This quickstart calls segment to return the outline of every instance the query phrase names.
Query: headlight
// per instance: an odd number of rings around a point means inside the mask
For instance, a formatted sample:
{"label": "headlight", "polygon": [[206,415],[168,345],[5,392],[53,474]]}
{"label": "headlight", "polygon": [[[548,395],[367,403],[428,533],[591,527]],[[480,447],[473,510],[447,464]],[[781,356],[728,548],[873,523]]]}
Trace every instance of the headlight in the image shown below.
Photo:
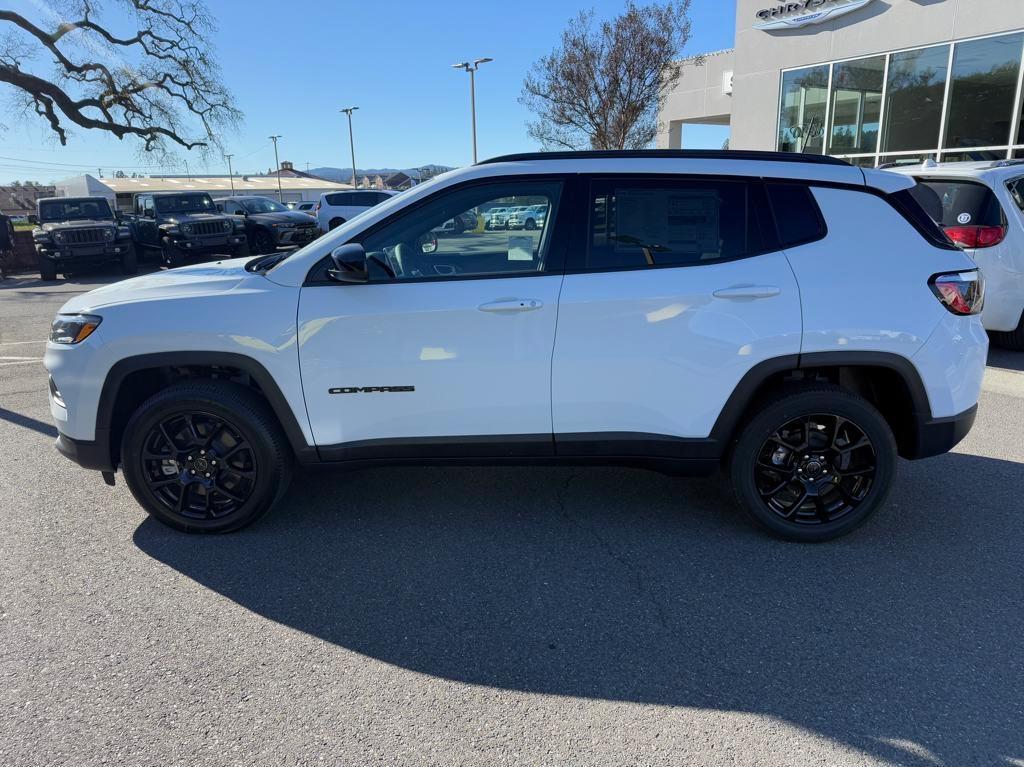
{"label": "headlight", "polygon": [[226,219],[222,221],[222,226],[224,230],[225,231],[229,231],[233,228],[232,223],[232,222]]}
{"label": "headlight", "polygon": [[292,228],[294,224],[290,223],[274,223],[272,226],[275,228]]}
{"label": "headlight", "polygon": [[181,226],[183,232],[187,234],[191,233],[193,230],[193,226],[190,224],[185,223],[182,227]]}
{"label": "headlight", "polygon": [[50,341],[58,344],[71,345],[82,342],[92,334],[101,322],[101,317],[93,315],[58,315],[52,323],[49,337]]}
{"label": "headlight", "polygon": [[65,241],[65,234],[62,230],[58,230],[52,233],[53,240],[59,243]]}
{"label": "headlight", "polygon": [[104,229],[104,235],[105,239],[109,241],[113,241],[116,237],[116,230],[113,228]]}
{"label": "headlight", "polygon": [[163,226],[164,231],[168,234],[177,234],[179,231],[179,226],[173,224]]}
{"label": "headlight", "polygon": [[47,241],[51,238],[49,232],[42,230],[34,230],[32,234],[35,241]]}
{"label": "headlight", "polygon": [[129,227],[119,227],[117,231],[118,237],[123,238],[127,238],[131,236],[131,231]]}

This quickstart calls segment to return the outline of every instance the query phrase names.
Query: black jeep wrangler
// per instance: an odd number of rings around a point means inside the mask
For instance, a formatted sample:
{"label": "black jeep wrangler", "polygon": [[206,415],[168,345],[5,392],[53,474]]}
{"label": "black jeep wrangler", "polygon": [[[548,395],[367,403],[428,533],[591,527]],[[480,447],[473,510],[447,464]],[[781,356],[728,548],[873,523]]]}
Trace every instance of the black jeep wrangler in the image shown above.
{"label": "black jeep wrangler", "polygon": [[130,230],[116,219],[107,199],[102,197],[41,198],[37,203],[37,217],[33,237],[40,274],[43,280],[55,280],[59,272],[65,275],[84,266],[91,266],[113,262],[119,264],[124,274],[137,273],[137,258]]}
{"label": "black jeep wrangler", "polygon": [[214,258],[248,256],[249,252],[244,224],[220,213],[206,192],[155,192],[136,194],[134,201],[133,233],[137,247],[151,253],[158,254],[165,265],[171,268],[182,265],[189,261],[209,260]]}
{"label": "black jeep wrangler", "polygon": [[279,247],[302,247],[320,236],[319,227],[315,219],[305,213],[291,210],[277,201],[264,197],[249,195],[214,199],[215,204],[219,210],[241,221],[247,234],[251,253],[256,254],[272,253]]}

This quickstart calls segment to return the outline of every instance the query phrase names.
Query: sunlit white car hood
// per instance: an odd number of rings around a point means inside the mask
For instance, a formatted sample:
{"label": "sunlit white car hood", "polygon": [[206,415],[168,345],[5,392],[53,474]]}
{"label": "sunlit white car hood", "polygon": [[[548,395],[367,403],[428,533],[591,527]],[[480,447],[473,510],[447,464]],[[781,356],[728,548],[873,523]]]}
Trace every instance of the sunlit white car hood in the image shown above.
{"label": "sunlit white car hood", "polygon": [[99,288],[71,299],[60,309],[62,314],[88,312],[106,306],[142,301],[150,301],[188,296],[209,295],[229,292],[250,279],[262,280],[259,276],[245,271],[244,266],[248,259],[234,259],[229,261],[203,264],[154,273],[125,280]]}

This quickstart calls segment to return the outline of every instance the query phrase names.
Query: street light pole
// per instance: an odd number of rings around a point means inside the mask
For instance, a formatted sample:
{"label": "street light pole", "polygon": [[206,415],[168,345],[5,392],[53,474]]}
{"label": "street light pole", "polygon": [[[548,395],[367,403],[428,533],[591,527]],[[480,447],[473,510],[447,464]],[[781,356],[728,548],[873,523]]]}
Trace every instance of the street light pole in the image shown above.
{"label": "street light pole", "polygon": [[280,164],[278,157],[278,139],[282,137],[281,135],[273,135],[269,137],[273,142],[274,146],[277,182],[279,194],[279,202],[283,204],[283,194],[281,185]]}
{"label": "street light pole", "polygon": [[477,144],[476,125],[475,102],[475,74],[480,64],[491,62],[493,58],[487,57],[474,60],[472,63],[467,61],[451,65],[453,68],[462,69],[470,74],[471,105],[472,147],[473,149],[473,163],[477,163]]}
{"label": "street light pole", "polygon": [[233,176],[232,164],[231,161],[234,155],[232,154],[224,154],[226,159],[229,167],[229,179],[231,190],[232,195],[234,195]]}
{"label": "street light pole", "polygon": [[345,113],[348,118],[348,123],[350,138],[350,146],[352,169],[352,184],[353,188],[357,188],[356,164],[354,150],[354,144],[352,120],[352,113],[360,107],[356,106],[354,107],[342,108],[340,112]]}

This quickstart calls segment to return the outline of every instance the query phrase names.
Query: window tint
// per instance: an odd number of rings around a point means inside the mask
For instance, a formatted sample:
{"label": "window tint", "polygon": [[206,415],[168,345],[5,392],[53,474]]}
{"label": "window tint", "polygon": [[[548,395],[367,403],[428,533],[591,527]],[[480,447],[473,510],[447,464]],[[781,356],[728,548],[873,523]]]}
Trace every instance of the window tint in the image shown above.
{"label": "window tint", "polygon": [[1018,208],[1024,213],[1024,178],[1019,178],[1007,182],[1007,188],[1011,197]]}
{"label": "window tint", "polygon": [[977,182],[956,180],[920,179],[918,185],[912,192],[914,197],[936,222],[944,227],[963,226],[1002,226],[1005,222],[1000,204],[991,189]]}
{"label": "window tint", "polygon": [[591,231],[587,268],[608,269],[696,264],[740,257],[761,251],[764,247],[751,198],[750,184],[745,181],[695,179],[675,182],[628,183],[600,182],[594,184],[591,207]]}
{"label": "window tint", "polygon": [[803,184],[779,183],[768,183],[767,187],[781,246],[790,247],[820,239],[825,233],[824,222],[810,188]]}
{"label": "window tint", "polygon": [[[362,243],[368,257],[371,281],[390,281],[384,263],[394,272],[396,280],[491,275],[498,277],[515,273],[542,271],[561,188],[561,182],[525,181],[477,185],[440,195],[417,209],[402,214],[365,238]],[[497,206],[535,206],[544,214],[534,218],[534,228],[503,228],[499,231],[487,226],[483,212]]]}

